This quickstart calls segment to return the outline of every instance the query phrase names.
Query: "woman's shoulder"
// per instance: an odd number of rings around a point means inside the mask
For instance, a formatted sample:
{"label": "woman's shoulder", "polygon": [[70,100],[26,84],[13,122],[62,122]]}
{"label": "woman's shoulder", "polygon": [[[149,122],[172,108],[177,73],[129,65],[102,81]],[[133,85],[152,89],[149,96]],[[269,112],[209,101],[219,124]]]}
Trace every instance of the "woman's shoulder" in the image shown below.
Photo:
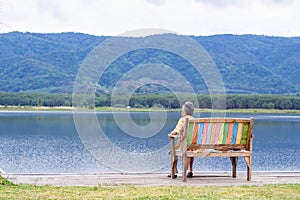
{"label": "woman's shoulder", "polygon": [[186,115],[188,116],[182,117],[183,119],[188,118],[189,119],[193,119],[194,117],[190,115]]}
{"label": "woman's shoulder", "polygon": [[182,117],[178,120],[180,121],[184,121],[187,117],[189,119],[193,119],[194,117],[190,115],[188,115],[186,116]]}

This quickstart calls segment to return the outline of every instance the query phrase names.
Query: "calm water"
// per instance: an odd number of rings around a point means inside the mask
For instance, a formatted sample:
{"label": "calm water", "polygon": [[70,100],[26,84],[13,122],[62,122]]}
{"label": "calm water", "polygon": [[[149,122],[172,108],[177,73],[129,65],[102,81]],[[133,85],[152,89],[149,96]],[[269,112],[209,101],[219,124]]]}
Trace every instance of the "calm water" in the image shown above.
{"label": "calm water", "polygon": [[[93,153],[86,149],[81,139],[82,135],[79,135],[75,126],[72,112],[0,112],[0,166],[6,173],[77,173],[94,172],[117,171],[107,166],[107,163],[95,158]],[[253,132],[255,136],[253,143],[253,170],[258,171],[300,171],[300,115],[258,114],[227,114],[227,117],[254,117],[254,128]],[[163,148],[169,148],[169,140],[167,135],[174,127],[181,113],[173,112],[167,113],[167,121],[157,134],[150,137],[136,137],[125,133],[121,129],[115,122],[111,113],[99,113],[96,114],[99,124],[109,141],[121,151],[127,151],[131,153],[142,155],[148,152],[156,152]],[[198,158],[195,162],[194,171],[231,171],[231,164],[228,158]],[[144,127],[150,124],[148,113],[130,113],[131,117],[137,125]],[[129,155],[125,163],[121,158],[113,157],[106,159],[119,159],[114,161],[125,167],[134,162]],[[159,167],[159,171],[169,171],[168,166],[162,165],[159,159],[154,159],[149,162]],[[244,161],[241,157],[238,163],[238,170],[247,170]],[[82,114],[82,120],[86,122],[86,127],[90,127],[89,120],[89,115]],[[98,153],[106,152],[105,148],[101,149],[101,145],[96,147]],[[153,118],[154,125],[160,121],[159,115]],[[123,125],[129,124],[128,118],[124,115]],[[160,155],[164,158],[170,159],[167,153]],[[202,118],[209,114],[201,114]],[[144,162],[141,158],[140,163]]]}

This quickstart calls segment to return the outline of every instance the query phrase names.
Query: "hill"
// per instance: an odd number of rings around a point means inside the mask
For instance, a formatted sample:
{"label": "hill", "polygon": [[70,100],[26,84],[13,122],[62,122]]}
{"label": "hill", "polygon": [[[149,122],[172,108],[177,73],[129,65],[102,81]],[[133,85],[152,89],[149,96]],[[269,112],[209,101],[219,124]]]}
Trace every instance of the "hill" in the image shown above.
{"label": "hill", "polygon": [[[49,34],[12,32],[10,33],[0,34],[0,92],[16,92],[23,91],[28,92],[65,93],[71,93],[74,81],[80,65],[89,53],[99,44],[109,37],[103,36],[95,36],[78,33],[69,33]],[[190,37],[203,46],[211,56],[222,76],[227,93],[249,93],[272,94],[293,94],[300,93],[300,37],[275,37],[256,35],[216,35],[212,36],[192,36]],[[102,91],[110,91],[125,72],[140,64],[147,63],[159,63],[173,67],[177,71],[188,79],[198,93],[208,93],[207,89],[204,82],[200,76],[193,76],[194,72],[187,62],[181,58],[168,52],[150,49],[140,51],[134,51],[124,55],[111,64],[111,66],[107,69],[99,82],[101,86]],[[137,89],[141,92],[149,91],[154,92],[167,90],[160,85],[148,85]],[[180,86],[180,82],[174,81],[174,85]]]}

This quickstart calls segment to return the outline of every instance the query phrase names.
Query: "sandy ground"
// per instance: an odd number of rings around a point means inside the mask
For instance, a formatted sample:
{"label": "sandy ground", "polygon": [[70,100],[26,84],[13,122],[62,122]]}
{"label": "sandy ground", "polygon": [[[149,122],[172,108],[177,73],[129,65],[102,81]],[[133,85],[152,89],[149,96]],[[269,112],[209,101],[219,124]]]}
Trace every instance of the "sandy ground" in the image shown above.
{"label": "sandy ground", "polygon": [[231,172],[196,172],[192,178],[188,178],[186,182],[182,182],[182,176],[179,174],[177,178],[172,180],[168,178],[166,173],[104,173],[82,174],[5,174],[7,173],[1,174],[1,176],[17,184],[49,185],[56,186],[107,186],[107,187],[124,185],[145,186],[233,186],[250,185],[248,186],[257,185],[273,184],[296,183],[300,183],[300,172],[253,172],[252,181],[246,181],[246,172],[237,172],[237,178],[231,178]]}

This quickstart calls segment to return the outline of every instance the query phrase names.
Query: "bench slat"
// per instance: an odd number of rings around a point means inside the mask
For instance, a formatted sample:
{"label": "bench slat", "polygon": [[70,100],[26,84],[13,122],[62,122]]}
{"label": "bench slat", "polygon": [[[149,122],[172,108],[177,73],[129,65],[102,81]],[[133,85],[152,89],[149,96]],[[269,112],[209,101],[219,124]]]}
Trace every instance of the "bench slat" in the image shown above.
{"label": "bench slat", "polygon": [[204,125],[204,123],[199,123],[198,127],[199,125],[198,131],[199,129],[198,134],[198,136],[196,144],[201,144],[202,142],[201,141],[203,133]]}
{"label": "bench slat", "polygon": [[188,157],[193,157],[200,156],[200,158],[203,154],[206,157],[230,157],[245,156],[249,156],[252,154],[249,151],[239,152],[210,152],[204,154],[200,152],[199,153],[190,151],[186,153]]}
{"label": "bench slat", "polygon": [[210,139],[212,130],[212,123],[209,123],[208,126],[207,135],[206,139],[205,144],[209,144],[210,143]]}
{"label": "bench slat", "polygon": [[241,144],[245,144],[246,145],[248,140],[249,134],[248,130],[249,128],[249,124],[244,124],[242,132]]}
{"label": "bench slat", "polygon": [[222,144],[224,135],[224,125],[226,124],[222,123],[221,125],[219,137],[218,142],[218,144]]}
{"label": "bench slat", "polygon": [[218,144],[218,139],[220,135],[220,131],[221,125],[220,123],[216,123],[216,128],[215,133],[214,144]]}
{"label": "bench slat", "polygon": [[204,124],[203,134],[201,142],[201,144],[205,144],[207,133],[208,128],[208,124],[206,121]]}
{"label": "bench slat", "polygon": [[233,128],[233,132],[232,137],[231,144],[236,144],[236,140],[238,128],[238,124],[239,123],[235,122]]}
{"label": "bench slat", "polygon": [[203,149],[201,150],[208,149],[213,149],[222,151],[232,149],[236,149],[236,150],[240,149],[241,150],[245,148],[246,146],[247,145],[239,144],[217,144],[219,145],[211,144],[191,144],[189,145],[188,146],[188,151],[200,150]]}
{"label": "bench slat", "polygon": [[240,144],[241,143],[242,131],[244,123],[239,123],[238,126],[238,128],[236,140],[236,144]]}
{"label": "bench slat", "polygon": [[229,123],[226,122],[224,125],[224,129],[223,138],[222,144],[226,144],[226,142],[228,134]]}
{"label": "bench slat", "polygon": [[210,137],[209,144],[214,144],[215,135],[216,127],[216,123],[212,123],[211,128],[211,132]]}
{"label": "bench slat", "polygon": [[206,122],[212,123],[221,122],[221,123],[228,122],[249,122],[249,119],[247,118],[193,118],[195,119],[190,119],[189,122],[197,122],[195,123]]}
{"label": "bench slat", "polygon": [[226,141],[226,144],[231,144],[232,136],[233,129],[234,123],[235,122],[230,122],[229,124],[228,133]]}
{"label": "bench slat", "polygon": [[194,134],[194,123],[189,123],[188,131],[187,135],[188,133],[187,138],[187,144],[191,144],[192,142],[192,138]]}

